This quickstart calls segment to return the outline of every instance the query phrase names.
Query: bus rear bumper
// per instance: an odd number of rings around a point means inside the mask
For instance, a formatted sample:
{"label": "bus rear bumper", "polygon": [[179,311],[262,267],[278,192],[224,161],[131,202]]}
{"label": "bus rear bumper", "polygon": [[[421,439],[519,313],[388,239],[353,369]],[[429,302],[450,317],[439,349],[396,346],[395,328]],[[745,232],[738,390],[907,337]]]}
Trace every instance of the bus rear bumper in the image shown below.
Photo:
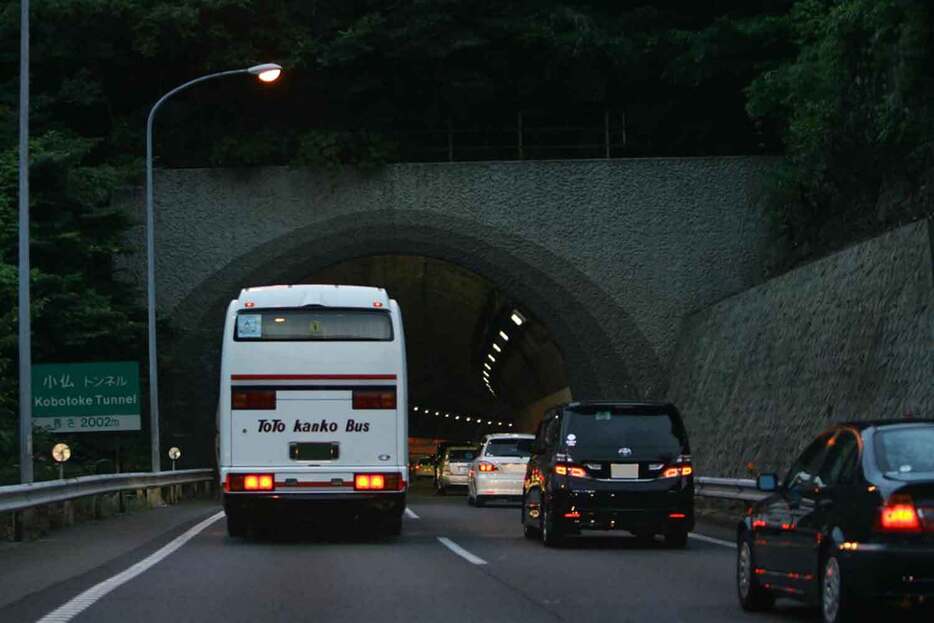
{"label": "bus rear bumper", "polygon": [[240,493],[224,495],[224,510],[228,516],[247,514],[253,516],[270,514],[283,519],[304,520],[322,520],[360,517],[400,517],[404,513],[406,495],[404,491],[398,492],[366,493],[361,492],[347,493]]}

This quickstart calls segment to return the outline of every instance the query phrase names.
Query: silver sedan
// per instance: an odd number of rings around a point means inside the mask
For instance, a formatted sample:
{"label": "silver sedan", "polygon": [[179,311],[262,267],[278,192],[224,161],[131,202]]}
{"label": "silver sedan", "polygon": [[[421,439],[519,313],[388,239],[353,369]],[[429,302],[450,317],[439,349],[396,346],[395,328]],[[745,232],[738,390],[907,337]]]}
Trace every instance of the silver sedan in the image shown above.
{"label": "silver sedan", "polygon": [[479,455],[472,463],[467,475],[468,503],[480,507],[492,498],[517,500],[521,498],[526,468],[531,452],[534,435],[503,433],[485,435]]}

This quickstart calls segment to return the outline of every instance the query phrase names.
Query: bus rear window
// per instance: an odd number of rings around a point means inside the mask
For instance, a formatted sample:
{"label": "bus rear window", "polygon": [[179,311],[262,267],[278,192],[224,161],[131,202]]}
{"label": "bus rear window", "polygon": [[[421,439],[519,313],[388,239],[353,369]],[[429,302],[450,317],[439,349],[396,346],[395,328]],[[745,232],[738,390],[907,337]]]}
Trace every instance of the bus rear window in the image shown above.
{"label": "bus rear window", "polygon": [[382,310],[318,308],[314,309],[282,309],[242,310],[238,312],[234,338],[238,341],[393,341],[393,331],[389,312]]}

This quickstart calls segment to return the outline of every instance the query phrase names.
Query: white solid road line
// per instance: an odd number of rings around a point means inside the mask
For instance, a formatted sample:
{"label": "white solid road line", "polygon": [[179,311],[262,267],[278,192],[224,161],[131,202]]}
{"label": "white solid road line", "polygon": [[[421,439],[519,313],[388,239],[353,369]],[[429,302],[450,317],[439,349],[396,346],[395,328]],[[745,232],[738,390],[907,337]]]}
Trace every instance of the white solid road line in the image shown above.
{"label": "white solid road line", "polygon": [[405,510],[405,515],[410,518],[413,519],[419,519],[419,516],[413,511],[410,508],[406,507]]}
{"label": "white solid road line", "polygon": [[437,537],[438,541],[450,550],[475,565],[483,565],[487,564],[486,561],[471,553],[458,545],[446,537]]}
{"label": "white solid road line", "polygon": [[714,544],[735,549],[737,548],[737,543],[721,539],[711,537],[695,533],[688,533],[688,537],[696,540]]}
{"label": "white solid road line", "polygon": [[209,526],[224,516],[225,512],[221,511],[202,521],[146,558],[121,572],[83,592],[52,612],[41,618],[37,623],[65,623],[117,588],[148,570],[173,553]]}

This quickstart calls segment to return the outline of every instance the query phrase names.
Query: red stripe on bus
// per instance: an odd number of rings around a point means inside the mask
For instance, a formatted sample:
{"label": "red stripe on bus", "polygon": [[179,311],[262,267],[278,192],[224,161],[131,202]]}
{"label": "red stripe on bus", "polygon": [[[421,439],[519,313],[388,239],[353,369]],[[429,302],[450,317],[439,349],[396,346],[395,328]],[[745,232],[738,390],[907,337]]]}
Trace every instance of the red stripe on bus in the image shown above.
{"label": "red stripe on bus", "polygon": [[231,380],[341,380],[394,380],[398,377],[394,374],[231,374]]}

